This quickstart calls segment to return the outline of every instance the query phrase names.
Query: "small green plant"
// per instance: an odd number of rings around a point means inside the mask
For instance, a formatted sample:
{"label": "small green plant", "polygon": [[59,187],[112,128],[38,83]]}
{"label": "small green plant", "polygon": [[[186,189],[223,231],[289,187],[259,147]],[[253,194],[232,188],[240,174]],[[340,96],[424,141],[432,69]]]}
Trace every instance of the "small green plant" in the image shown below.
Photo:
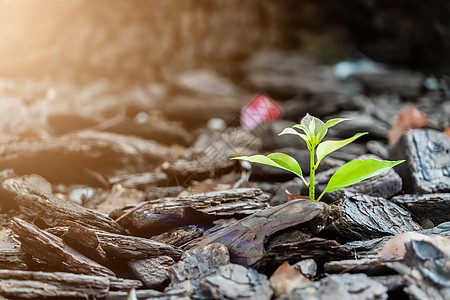
{"label": "small green plant", "polygon": [[[310,153],[310,183],[306,182],[299,164],[293,157],[283,153],[273,153],[266,155],[241,156],[230,158],[233,159],[245,160],[250,162],[259,163],[283,169],[298,175],[309,189],[309,200],[315,202],[315,172],[323,158],[327,155],[347,145],[368,132],[354,134],[354,136],[344,140],[332,140],[322,141],[327,133],[328,129],[348,119],[339,118],[331,119],[325,123],[317,118],[307,114],[301,121],[301,123],[295,125],[291,128],[285,128],[279,135],[289,134],[296,135],[304,140]],[[326,192],[334,191],[357,183],[361,181],[377,175],[403,162],[404,160],[393,161],[369,159],[350,161],[339,168],[330,179],[325,189],[317,199],[318,202]],[[298,132],[296,129],[303,131],[303,133]]]}

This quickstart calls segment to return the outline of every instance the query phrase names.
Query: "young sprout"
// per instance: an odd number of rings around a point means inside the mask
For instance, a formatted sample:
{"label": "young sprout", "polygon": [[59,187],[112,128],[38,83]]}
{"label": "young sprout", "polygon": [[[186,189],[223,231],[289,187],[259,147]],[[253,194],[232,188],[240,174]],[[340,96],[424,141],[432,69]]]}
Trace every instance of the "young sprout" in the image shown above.
{"label": "young sprout", "polygon": [[[342,140],[332,140],[322,141],[330,128],[349,119],[339,118],[331,119],[325,123],[317,118],[307,114],[301,121],[301,123],[295,125],[291,128],[285,128],[279,135],[289,134],[296,135],[305,141],[310,154],[310,183],[306,182],[299,164],[293,157],[283,153],[273,153],[266,155],[241,156],[230,158],[268,165],[289,171],[300,177],[301,179],[309,189],[309,199],[314,202],[320,200],[326,192],[334,191],[357,183],[361,181],[377,175],[403,162],[404,160],[393,161],[369,159],[350,161],[339,168],[330,179],[325,189],[317,199],[315,199],[315,172],[323,158],[327,155],[347,145],[368,132],[358,133],[352,137]],[[300,132],[294,129],[300,130]]]}

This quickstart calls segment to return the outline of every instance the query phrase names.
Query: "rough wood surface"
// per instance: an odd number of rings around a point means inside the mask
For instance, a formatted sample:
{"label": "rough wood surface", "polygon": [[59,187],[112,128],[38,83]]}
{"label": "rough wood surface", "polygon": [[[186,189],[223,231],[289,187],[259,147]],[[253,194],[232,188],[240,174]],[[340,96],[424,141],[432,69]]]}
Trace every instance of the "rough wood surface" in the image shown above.
{"label": "rough wood surface", "polygon": [[295,226],[301,225],[309,228],[312,232],[316,232],[322,228],[328,215],[328,210],[326,204],[313,202],[306,200],[294,200],[282,205],[275,207],[266,209],[249,216],[233,224],[206,237],[199,243],[197,247],[202,247],[211,243],[222,243],[228,247],[233,262],[252,267],[258,267],[260,261],[264,254],[264,244],[271,235],[278,231]]}
{"label": "rough wood surface", "polygon": [[[102,257],[103,255],[98,253],[104,253],[110,258],[122,258],[128,260],[136,260],[159,257],[160,256],[168,256],[178,261],[183,253],[183,251],[175,247],[159,242],[150,239],[132,236],[117,234],[84,228],[76,224],[66,227],[50,228],[48,231],[63,237],[64,241],[76,247],[81,246],[81,249],[77,248],[79,251],[94,253]],[[84,242],[79,241],[74,244],[76,239],[84,239]]]}
{"label": "rough wood surface", "polygon": [[395,147],[391,149],[390,159],[405,159],[406,162],[397,166],[396,169],[402,178],[404,185],[404,190],[408,193],[417,193],[422,194],[450,192],[450,165],[449,161],[450,143],[450,139],[444,134],[436,130],[428,129],[418,129],[409,131],[400,138]]}
{"label": "rough wood surface", "polygon": [[59,226],[65,226],[72,222],[76,222],[84,226],[97,229],[118,233],[122,232],[121,226],[109,217],[94,211],[86,209],[79,205],[67,200],[59,198],[41,188],[49,182],[37,175],[31,175],[16,178],[10,178],[3,181],[0,186],[0,192],[2,201],[15,201],[18,205],[22,213],[31,218],[41,221],[50,227]]}
{"label": "rough wood surface", "polygon": [[243,266],[235,264],[228,264],[218,268],[217,273],[203,279],[200,283],[200,289],[207,299],[215,299],[219,300],[224,299],[253,299],[270,300],[273,293],[269,281],[265,275],[259,273],[253,269],[248,269]]}
{"label": "rough wood surface", "polygon": [[103,276],[115,276],[114,272],[81,254],[75,250],[65,245],[61,238],[40,229],[36,226],[17,218],[12,219],[12,229],[15,234],[17,234],[21,243],[22,250],[28,254],[54,267],[59,270],[80,274]]}
{"label": "rough wood surface", "polygon": [[83,275],[70,273],[56,272],[49,273],[45,272],[19,271],[6,270],[0,270],[0,295],[6,297],[18,298],[23,299],[46,297],[53,297],[60,298],[65,297],[88,298],[101,298],[105,296],[109,290],[110,282],[108,278],[101,276]]}
{"label": "rough wood surface", "polygon": [[172,230],[161,234],[156,236],[152,236],[151,239],[160,242],[177,247],[183,248],[185,244],[195,239],[200,237],[204,235],[205,230],[203,227],[194,225],[189,225]]}
{"label": "rough wood surface", "polygon": [[176,262],[170,257],[168,256],[161,256],[159,257],[142,260],[132,260],[128,262],[128,265],[132,271],[135,276],[148,288],[159,290],[163,290],[170,282],[168,275],[168,268]]}
{"label": "rough wood surface", "polygon": [[2,143],[4,145],[0,150],[0,164],[5,168],[13,168],[17,174],[40,174],[52,182],[61,183],[83,183],[95,185],[103,184],[94,173],[104,177],[113,175],[120,171],[125,171],[129,173],[137,173],[146,171],[151,167],[171,159],[171,150],[152,141],[141,139],[136,137],[104,132],[84,131],[56,137],[22,140],[14,142]]}
{"label": "rough wood surface", "polygon": [[146,236],[159,234],[181,226],[192,225],[200,225],[211,226],[213,220],[225,217],[248,215],[267,207],[270,196],[259,189],[251,188],[244,188],[240,189],[236,189],[205,193],[188,196],[182,196],[174,198],[165,198],[153,200],[143,203],[134,208],[127,208],[125,214],[116,211],[113,215],[122,226],[135,232]]}
{"label": "rough wood surface", "polygon": [[344,241],[359,240],[381,237],[385,235],[394,235],[403,232],[417,230],[422,228],[413,221],[409,212],[397,205],[381,197],[372,197],[364,195],[356,195],[345,199],[341,205],[340,217],[330,224],[327,229],[338,235],[339,239]]}
{"label": "rough wood surface", "polygon": [[370,259],[360,259],[356,260],[351,260],[331,261],[324,263],[324,271],[328,273],[343,273],[341,272],[350,273],[362,273],[366,274],[370,276],[376,276],[396,274],[397,273],[391,266],[391,261],[386,260]]}
{"label": "rough wood surface", "polygon": [[412,215],[419,219],[429,219],[435,226],[441,223],[450,221],[450,193],[442,193],[440,194],[425,194],[421,195],[413,194],[407,194],[393,197],[391,201],[406,208],[406,209],[412,213]]}
{"label": "rough wood surface", "polygon": [[349,258],[353,255],[350,250],[342,246],[337,242],[333,240],[329,240],[315,237],[316,238],[310,238],[299,240],[280,240],[276,242],[269,242],[266,248],[266,253],[262,259],[267,263],[276,263],[280,264],[286,261],[294,263],[300,260],[312,258],[316,261],[326,261]]}

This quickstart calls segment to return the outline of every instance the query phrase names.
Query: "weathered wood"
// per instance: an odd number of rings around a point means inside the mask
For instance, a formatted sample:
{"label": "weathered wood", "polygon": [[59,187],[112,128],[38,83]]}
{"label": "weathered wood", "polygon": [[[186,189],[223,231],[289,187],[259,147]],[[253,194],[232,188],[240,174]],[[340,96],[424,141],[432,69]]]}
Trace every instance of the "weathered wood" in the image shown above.
{"label": "weathered wood", "polygon": [[428,129],[426,130],[419,129],[415,130],[411,130],[404,134],[397,143],[391,150],[390,155],[391,159],[406,159],[405,163],[399,165],[395,168],[403,179],[404,189],[407,193],[417,193],[421,194],[440,193],[450,192],[450,165],[449,161],[450,145],[450,139],[444,134],[436,130]]}
{"label": "weathered wood", "polygon": [[49,273],[45,272],[22,271],[4,270],[0,270],[0,295],[8,297],[25,299],[47,297],[56,297],[60,299],[64,297],[91,298],[101,298],[105,296],[109,290],[110,282],[108,278],[101,276],[86,275],[58,272]]}
{"label": "weathered wood", "polygon": [[365,195],[355,195],[344,200],[340,207],[340,216],[327,227],[327,229],[338,235],[339,239],[344,241],[359,240],[381,237],[385,235],[394,235],[403,232],[422,229],[419,225],[412,221],[410,213],[397,205],[381,197],[372,197]]}
{"label": "weathered wood", "polygon": [[14,233],[18,235],[21,242],[21,246],[23,251],[39,259],[61,271],[66,271],[79,274],[102,276],[115,276],[114,272],[81,254],[75,250],[65,245],[62,239],[18,218],[14,218],[12,221],[12,229]]}
{"label": "weathered wood", "polygon": [[122,232],[121,226],[109,217],[91,210],[86,209],[79,205],[70,201],[63,199],[57,197],[47,191],[42,189],[41,185],[49,184],[46,180],[37,175],[30,175],[16,178],[10,178],[3,181],[0,186],[1,199],[4,201],[15,201],[19,206],[21,212],[31,218],[41,221],[50,227],[59,226],[65,226],[72,222],[76,222],[87,227],[118,233]]}
{"label": "weathered wood", "polygon": [[25,261],[25,257],[24,253],[20,250],[20,243],[15,239],[12,236],[11,230],[2,228],[0,231],[0,269],[21,270],[26,270],[28,269],[27,265]]}
{"label": "weathered wood", "polygon": [[[77,225],[73,225],[69,227],[64,227],[52,228],[48,230],[62,237],[66,242],[78,248],[76,249],[83,252],[105,253],[110,258],[122,258],[128,260],[136,260],[159,257],[160,256],[168,256],[178,261],[183,253],[183,251],[173,246],[158,242],[150,239],[132,236],[116,234],[102,231],[96,231]],[[90,237],[92,241],[86,241],[74,243],[75,240],[83,237]],[[102,256],[101,254],[96,256]]]}
{"label": "weathered wood", "polygon": [[404,207],[412,213],[412,215],[419,219],[429,219],[435,226],[441,223],[450,221],[450,193],[442,193],[440,194],[425,194],[421,195],[415,194],[407,194],[393,197],[391,200],[395,203]]}
{"label": "weathered wood", "polygon": [[281,300],[307,299],[311,300],[330,299],[373,300],[381,300],[388,299],[387,288],[378,282],[371,279],[366,274],[344,274],[342,275],[333,275],[326,277],[315,283],[295,289],[289,293],[278,298]]}
{"label": "weathered wood", "polygon": [[145,287],[162,291],[170,282],[168,275],[168,268],[172,265],[176,263],[171,257],[167,256],[162,256],[143,260],[132,260],[127,263],[133,273],[138,279],[142,281]]}
{"label": "weathered wood", "polygon": [[311,258],[317,261],[327,261],[341,259],[347,259],[353,256],[350,250],[342,246],[337,242],[333,240],[329,240],[315,237],[314,238],[294,239],[293,238],[289,239],[275,241],[270,241],[266,247],[266,252],[262,260],[267,264],[283,263],[285,260],[293,263],[303,259],[307,259]]}
{"label": "weathered wood", "polygon": [[0,149],[0,164],[5,168],[12,168],[18,174],[28,174],[35,173],[43,176],[52,182],[59,183],[84,183],[94,185],[102,184],[94,173],[104,177],[112,176],[118,172],[138,173],[146,171],[150,168],[165,161],[171,161],[171,150],[155,142],[134,137],[111,133],[91,131],[84,131],[56,137],[23,140],[9,143],[2,143],[5,146]]}
{"label": "weathered wood", "polygon": [[270,300],[273,293],[269,281],[265,275],[259,273],[253,269],[248,269],[243,266],[235,264],[228,264],[218,268],[217,273],[206,277],[200,283],[200,289],[207,299],[253,299]]}
{"label": "weathered wood", "polygon": [[205,193],[188,196],[182,196],[174,198],[165,198],[153,200],[143,203],[134,208],[126,208],[125,215],[115,211],[114,216],[122,226],[139,234],[145,234],[145,236],[154,235],[182,226],[191,225],[200,225],[211,226],[213,220],[221,218],[225,216],[229,217],[236,216],[248,215],[253,213],[268,206],[269,195],[265,194],[261,190],[252,188],[243,188],[241,189],[236,189]]}
{"label": "weathered wood", "polygon": [[391,267],[392,265],[391,261],[387,260],[371,259],[359,259],[357,260],[350,260],[332,261],[324,263],[324,271],[328,273],[362,273],[366,274],[370,276],[375,276],[397,274],[397,272]]}
{"label": "weathered wood", "polygon": [[182,227],[178,228],[168,231],[156,236],[152,236],[151,239],[160,242],[177,247],[183,247],[187,243],[204,235],[205,229],[202,227],[194,225],[189,225]]}
{"label": "weathered wood", "polygon": [[264,245],[268,238],[276,232],[295,226],[303,225],[313,232],[318,232],[324,225],[329,210],[326,204],[313,202],[306,200],[294,200],[276,207],[266,209],[249,216],[239,221],[228,227],[213,233],[200,241],[197,247],[202,247],[211,243],[221,243],[227,246],[230,252],[233,262],[252,267],[258,267],[264,254]]}

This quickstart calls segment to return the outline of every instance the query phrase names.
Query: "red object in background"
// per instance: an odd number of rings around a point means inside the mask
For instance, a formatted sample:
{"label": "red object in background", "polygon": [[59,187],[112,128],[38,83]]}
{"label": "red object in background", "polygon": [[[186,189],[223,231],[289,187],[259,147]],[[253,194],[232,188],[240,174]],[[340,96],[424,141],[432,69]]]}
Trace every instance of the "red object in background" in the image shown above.
{"label": "red object in background", "polygon": [[250,103],[243,107],[241,111],[241,125],[243,129],[249,131],[254,129],[265,121],[268,120],[278,119],[281,113],[281,109],[277,103],[264,94],[260,93],[251,100]]}

